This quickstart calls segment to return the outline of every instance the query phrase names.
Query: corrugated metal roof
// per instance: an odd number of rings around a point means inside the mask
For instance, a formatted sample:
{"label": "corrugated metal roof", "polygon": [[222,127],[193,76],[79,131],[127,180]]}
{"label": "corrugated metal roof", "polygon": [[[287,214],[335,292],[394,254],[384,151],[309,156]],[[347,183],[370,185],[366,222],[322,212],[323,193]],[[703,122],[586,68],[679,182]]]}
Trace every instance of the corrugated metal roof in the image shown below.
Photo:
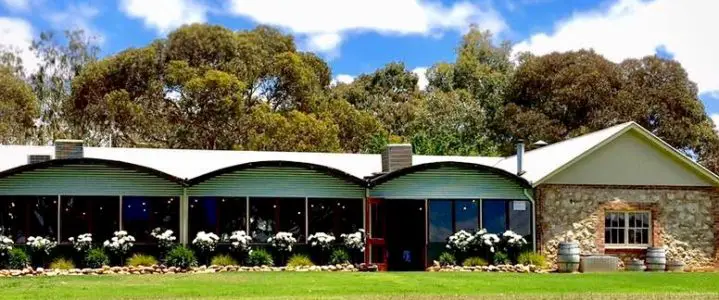
{"label": "corrugated metal roof", "polygon": [[[122,161],[155,169],[180,178],[191,179],[213,171],[232,166],[252,162],[281,160],[320,165],[339,170],[359,178],[371,176],[381,172],[381,156],[376,154],[319,153],[303,152],[228,151],[224,150],[198,150],[133,148],[84,147],[84,157]],[[633,128],[646,135],[659,145],[677,153],[678,151],[634,122],[627,122],[591,133],[525,152],[523,166],[525,172],[521,176],[534,186],[597,147],[626,131]],[[413,155],[413,165],[441,162],[454,162],[471,163],[498,168],[516,175],[516,156],[502,157],[458,156],[439,156]],[[54,155],[54,146],[0,146],[0,172],[26,164],[28,155]],[[695,162],[687,160],[686,163],[718,182],[719,177]]]}

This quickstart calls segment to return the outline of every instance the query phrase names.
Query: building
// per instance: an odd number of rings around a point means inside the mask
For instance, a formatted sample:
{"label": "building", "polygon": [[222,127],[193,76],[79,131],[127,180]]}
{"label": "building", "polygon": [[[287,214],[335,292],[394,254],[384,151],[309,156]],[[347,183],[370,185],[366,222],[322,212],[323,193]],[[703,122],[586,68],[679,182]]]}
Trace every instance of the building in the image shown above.
{"label": "building", "polygon": [[[525,236],[535,249],[553,257],[560,240],[578,240],[584,253],[609,253],[627,257],[642,256],[647,246],[667,246],[669,258],[680,259],[692,267],[710,266],[716,262],[719,243],[719,178],[642,127],[630,122],[526,152],[518,146],[518,155],[509,157],[469,157],[412,155],[411,145],[390,145],[382,155],[352,154],[152,149],[84,147],[79,141],[57,141],[54,146],[0,146],[0,228],[20,244],[30,235],[43,235],[65,242],[70,237],[90,231],[99,241],[108,238],[116,229],[126,230],[141,242],[152,243],[149,233],[156,226],[175,230],[185,244],[200,230],[222,234],[244,229],[260,243],[276,231],[291,231],[301,242],[314,232],[350,233],[365,227],[368,232],[366,259],[388,269],[422,269],[442,251],[447,237],[459,229],[487,228],[491,233],[510,229]],[[402,254],[411,254],[411,264],[402,262]]]}

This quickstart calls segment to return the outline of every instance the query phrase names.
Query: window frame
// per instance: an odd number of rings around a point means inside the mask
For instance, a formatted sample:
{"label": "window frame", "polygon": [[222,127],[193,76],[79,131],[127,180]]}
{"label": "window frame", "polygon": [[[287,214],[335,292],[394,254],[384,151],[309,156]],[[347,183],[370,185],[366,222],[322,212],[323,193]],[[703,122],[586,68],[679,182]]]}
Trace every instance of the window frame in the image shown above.
{"label": "window frame", "polygon": [[[653,245],[653,225],[652,212],[649,210],[609,210],[604,212],[604,218],[602,222],[606,223],[606,219],[609,214],[624,214],[624,224],[618,228],[623,228],[625,243],[610,243],[606,242],[606,226],[604,226],[603,236],[604,246],[605,249],[645,249]],[[645,244],[629,243],[629,229],[648,229],[647,238],[647,243]],[[648,218],[648,227],[629,227],[629,214],[646,214]]]}

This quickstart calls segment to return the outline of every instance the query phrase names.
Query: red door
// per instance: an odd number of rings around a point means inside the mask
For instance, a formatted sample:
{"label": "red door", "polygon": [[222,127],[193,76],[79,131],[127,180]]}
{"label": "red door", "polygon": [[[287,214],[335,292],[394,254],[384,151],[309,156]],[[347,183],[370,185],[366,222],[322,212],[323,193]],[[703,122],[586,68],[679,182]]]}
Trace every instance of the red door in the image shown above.
{"label": "red door", "polygon": [[366,214],[367,226],[367,240],[365,252],[365,262],[371,264],[377,265],[380,271],[386,271],[387,267],[388,251],[386,245],[386,208],[384,205],[384,199],[368,198],[367,201],[367,210]]}

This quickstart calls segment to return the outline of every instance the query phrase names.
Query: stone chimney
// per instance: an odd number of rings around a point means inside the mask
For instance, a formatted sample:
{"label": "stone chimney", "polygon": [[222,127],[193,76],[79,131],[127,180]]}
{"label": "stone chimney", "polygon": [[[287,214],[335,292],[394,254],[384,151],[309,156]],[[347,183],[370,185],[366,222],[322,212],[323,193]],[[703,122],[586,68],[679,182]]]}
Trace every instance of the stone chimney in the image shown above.
{"label": "stone chimney", "polygon": [[54,144],[55,148],[55,159],[71,159],[82,158],[84,157],[83,146],[83,140],[55,140]]}
{"label": "stone chimney", "polygon": [[382,161],[382,173],[390,172],[404,168],[411,167],[412,165],[412,144],[389,144],[385,150],[381,153]]}

